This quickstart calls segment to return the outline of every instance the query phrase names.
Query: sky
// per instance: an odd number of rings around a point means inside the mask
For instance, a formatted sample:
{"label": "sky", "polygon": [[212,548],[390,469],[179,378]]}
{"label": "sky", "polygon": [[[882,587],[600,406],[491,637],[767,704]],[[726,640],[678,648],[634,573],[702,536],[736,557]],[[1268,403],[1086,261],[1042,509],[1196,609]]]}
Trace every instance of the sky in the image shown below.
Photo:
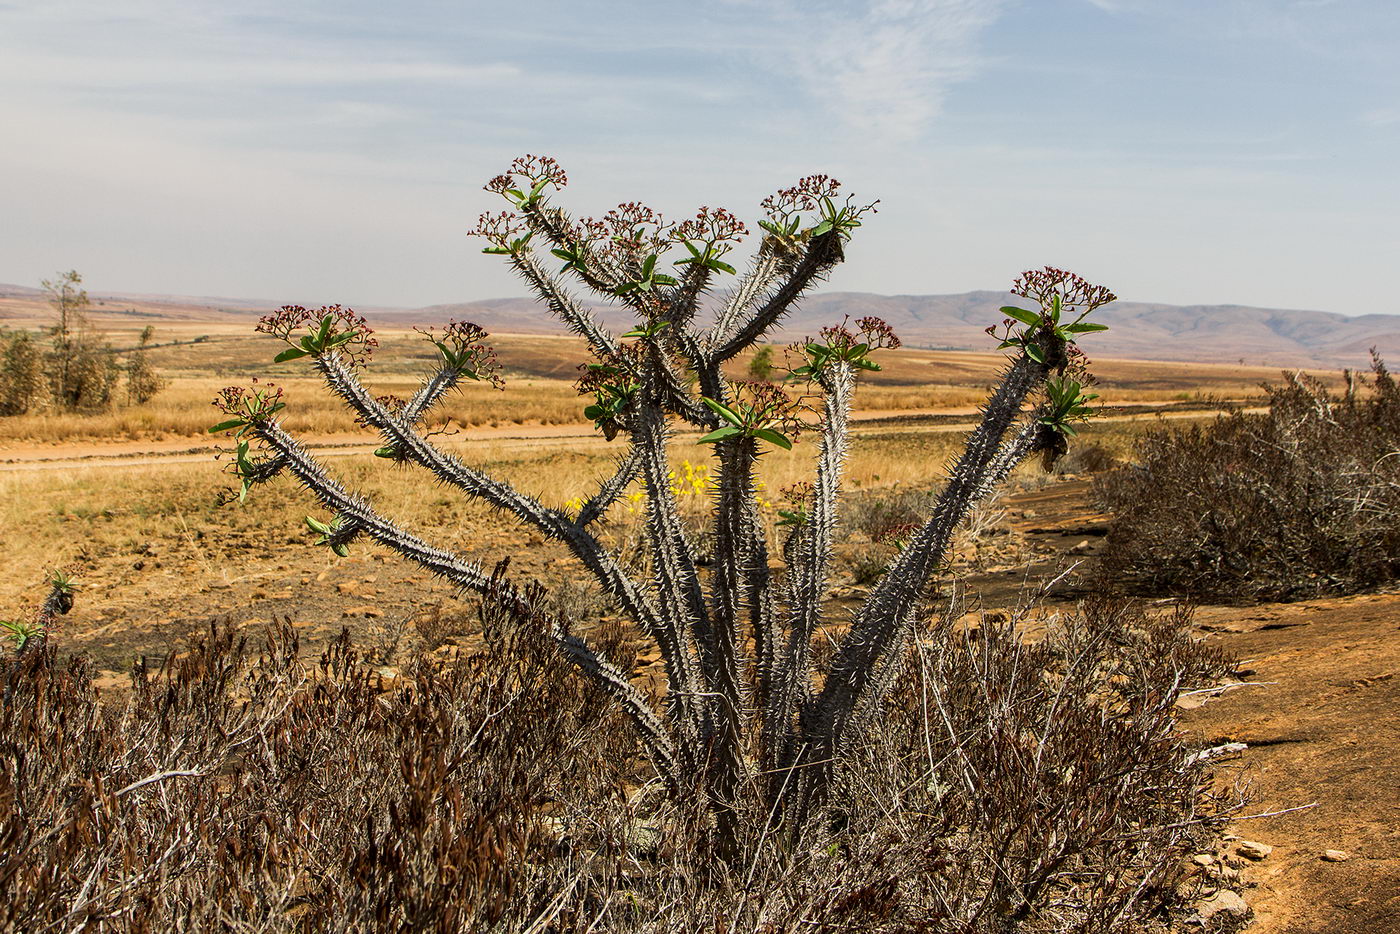
{"label": "sky", "polygon": [[860,200],[881,200],[827,289],[928,295],[1006,287],[1022,268],[1068,266],[1129,300],[1400,313],[1393,277],[1400,254],[1400,4],[1392,0],[668,0],[510,3],[336,0],[0,0],[0,282],[34,286],[60,269],[78,268],[89,289],[404,307],[520,295],[524,287],[465,234],[480,213],[506,204],[480,187],[522,153],[554,154],[571,176],[557,203],[586,215],[635,199],[680,218],[702,204],[727,207],[752,222],[764,195],[814,171],[837,176]]}

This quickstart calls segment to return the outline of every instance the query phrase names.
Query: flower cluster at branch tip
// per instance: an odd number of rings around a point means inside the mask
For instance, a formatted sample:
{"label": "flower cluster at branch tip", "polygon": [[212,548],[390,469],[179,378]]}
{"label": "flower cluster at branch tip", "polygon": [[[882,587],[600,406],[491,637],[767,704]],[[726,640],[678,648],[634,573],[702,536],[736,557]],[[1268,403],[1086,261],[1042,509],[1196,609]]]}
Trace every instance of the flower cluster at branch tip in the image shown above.
{"label": "flower cluster at branch tip", "polygon": [[514,244],[522,246],[528,241],[527,224],[518,214],[511,212],[484,212],[479,216],[477,226],[467,232],[467,236],[483,238],[493,245],[490,249],[494,252],[511,252]]}
{"label": "flower cluster at branch tip", "polygon": [[819,334],[822,342],[836,351],[846,351],[861,345],[868,350],[881,349],[898,349],[902,343],[890,325],[882,319],[874,316],[867,316],[856,320],[856,331],[851,331],[847,326],[849,317],[840,324],[821,328]]}
{"label": "flower cluster at branch tip", "polygon": [[484,190],[504,194],[515,185],[515,177],[519,176],[529,181],[532,187],[542,181],[561,189],[568,184],[567,174],[556,160],[551,157],[528,154],[514,160],[507,173],[494,177],[484,186]]}
{"label": "flower cluster at branch tip", "polygon": [[738,243],[748,234],[748,228],[739,218],[727,209],[702,206],[693,217],[676,225],[671,233],[676,240],[692,240],[713,243],[729,242]]}
{"label": "flower cluster at branch tip", "polygon": [[335,304],[312,309],[297,305],[282,306],[277,312],[260,318],[256,330],[279,338],[292,346],[278,357],[278,362],[298,357],[317,354],[333,349],[355,366],[365,362],[378,345],[378,340],[364,318],[348,308]]}
{"label": "flower cluster at branch tip", "polygon": [[807,406],[801,401],[790,396],[780,385],[769,382],[755,381],[736,381],[734,385],[735,397],[738,404],[754,412],[755,416],[780,429],[795,436],[808,427],[802,417],[808,410]]}
{"label": "flower cluster at branch tip", "polygon": [[634,374],[641,370],[641,357],[645,352],[640,343],[618,344],[616,355],[608,354],[599,356],[598,362],[580,365],[581,375],[573,386],[580,395],[593,395],[596,401],[584,409],[585,417],[592,419],[608,441],[613,440],[624,426],[627,410],[640,384]]}
{"label": "flower cluster at branch tip", "polygon": [[824,174],[814,174],[800,179],[794,186],[780,190],[764,198],[760,205],[766,214],[775,217],[786,218],[796,213],[818,209],[822,199],[835,199],[842,185],[839,181]]}
{"label": "flower cluster at branch tip", "polygon": [[845,363],[855,370],[880,371],[880,365],[870,359],[870,353],[877,349],[897,349],[902,343],[893,330],[882,318],[869,316],[857,319],[855,332],[848,327],[849,316],[840,324],[821,328],[817,339],[811,339],[789,346],[784,350],[790,379],[820,382],[833,364]]}
{"label": "flower cluster at branch tip", "polygon": [[764,441],[785,449],[791,449],[794,438],[805,426],[797,413],[806,409],[801,400],[794,400],[780,387],[770,383],[741,381],[733,384],[733,400],[728,405],[706,396],[701,397],[701,402],[718,417],[719,427],[698,439],[700,444],[716,444],[729,440],[744,438]]}
{"label": "flower cluster at branch tip", "polygon": [[[1027,271],[1015,280],[1012,293],[1034,300],[1040,308],[1030,309],[1007,305],[1000,309],[1007,316],[1001,324],[1000,349],[1019,347],[1028,358],[1061,374],[1070,366],[1081,367],[1088,362],[1076,349],[1075,341],[1083,334],[1108,330],[1108,325],[1084,320],[1096,309],[1115,300],[1116,296],[1106,287],[1093,285],[1074,273],[1048,266],[1040,270]],[[989,335],[998,336],[998,325],[992,325],[985,330]]]}
{"label": "flower cluster at branch tip", "polygon": [[1067,270],[1046,266],[1039,270],[1028,270],[1016,279],[1011,290],[1012,294],[1031,299],[1046,308],[1050,307],[1058,294],[1064,314],[1087,313],[1113,301],[1117,298],[1107,287],[1092,285],[1082,277]]}
{"label": "flower cluster at branch tip", "polygon": [[284,407],[282,388],[273,383],[260,383],[258,378],[254,377],[251,386],[229,386],[220,390],[211,404],[230,418],[246,423],[255,422],[269,417]]}
{"label": "flower cluster at branch tip", "polygon": [[442,356],[444,365],[458,374],[472,380],[488,382],[497,390],[504,390],[504,381],[500,374],[501,366],[494,348],[484,341],[490,334],[476,323],[453,320],[449,321],[440,339],[434,329],[415,329],[437,347]]}

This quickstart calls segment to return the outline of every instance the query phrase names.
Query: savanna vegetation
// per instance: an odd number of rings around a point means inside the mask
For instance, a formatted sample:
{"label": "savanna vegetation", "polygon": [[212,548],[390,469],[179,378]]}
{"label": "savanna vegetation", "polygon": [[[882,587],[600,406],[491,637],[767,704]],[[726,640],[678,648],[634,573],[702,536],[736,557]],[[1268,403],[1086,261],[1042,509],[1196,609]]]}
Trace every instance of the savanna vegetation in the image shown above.
{"label": "savanna vegetation", "polygon": [[1104,571],[1106,578],[1140,589],[1224,602],[1295,599],[1363,590],[1400,577],[1400,528],[1394,520],[1400,508],[1400,391],[1379,357],[1374,357],[1370,380],[1348,372],[1340,394],[1308,376],[1287,373],[1285,383],[1269,387],[1267,413],[1235,413],[1204,424],[1156,430],[1140,440],[1132,464],[1100,477],[1097,488],[1100,499],[1115,514]]}
{"label": "savanna vegetation", "polygon": [[38,337],[24,328],[10,333],[0,331],[0,416],[44,415],[50,413],[75,413],[90,415],[112,409],[124,374],[128,402],[137,406],[149,402],[165,385],[146,355],[155,331],[150,325],[142,331],[137,346],[127,349],[125,367],[119,361],[118,352],[95,328],[89,315],[90,303],[79,272],[70,270],[42,283],[51,309],[51,322]]}
{"label": "savanna vegetation", "polygon": [[[1194,885],[1181,868],[1242,804],[1231,777],[1179,728],[1177,699],[1234,673],[1232,659],[1194,639],[1188,609],[1149,611],[1117,589],[1211,595],[1291,596],[1367,586],[1394,574],[1395,540],[1380,517],[1395,506],[1396,389],[1382,365],[1340,394],[1305,376],[1268,391],[1267,414],[1235,413],[1201,426],[1095,426],[1099,388],[1078,343],[1091,340],[1111,291],[1051,266],[1022,274],[992,336],[1005,356],[1000,371],[944,387],[889,378],[898,338],[878,319],[838,322],[784,349],[769,341],[785,314],[841,262],[873,211],[818,175],[765,199],[748,265],[735,261],[749,224],[712,208],[676,224],[631,201],[600,218],[575,219],[554,202],[567,177],[553,160],[525,157],[488,185],[509,208],[482,218],[476,231],[573,333],[583,364],[562,380],[556,348],[517,371],[482,330],[465,322],[386,341],[350,309],[286,307],[264,319],[234,371],[258,377],[217,392],[230,489],[217,507],[207,465],[132,472],[119,506],[101,469],[60,495],[5,478],[53,520],[34,527],[32,549],[61,549],[77,532],[124,555],[123,580],[188,576],[183,604],[213,602],[242,576],[314,589],[337,567],[361,568],[339,587],[364,587],[366,554],[406,566],[413,623],[309,644],[312,629],[278,617],[244,631],[221,621],[139,663],[116,689],[89,656],[66,657],[63,613],[86,596],[81,582],[56,576],[41,607],[7,622],[0,738],[0,926],[12,930],[279,930],[1169,932],[1193,919]],[[970,605],[963,579],[1013,545],[1003,491],[1088,473],[1113,514],[1099,576],[1071,604],[1047,602],[1069,562],[1002,608]],[[453,425],[581,422],[593,431],[567,450],[466,442]],[[161,366],[176,382],[151,405],[181,434],[208,429],[209,378]],[[963,408],[946,431],[858,427],[855,399],[868,409]],[[150,360],[226,352],[213,344],[155,349],[146,334],[127,367],[132,385],[156,379]],[[636,323],[622,335],[603,328],[571,288],[629,309]],[[344,458],[307,440],[334,433],[375,441]],[[1243,919],[1228,913],[1196,924],[1227,931]]]}

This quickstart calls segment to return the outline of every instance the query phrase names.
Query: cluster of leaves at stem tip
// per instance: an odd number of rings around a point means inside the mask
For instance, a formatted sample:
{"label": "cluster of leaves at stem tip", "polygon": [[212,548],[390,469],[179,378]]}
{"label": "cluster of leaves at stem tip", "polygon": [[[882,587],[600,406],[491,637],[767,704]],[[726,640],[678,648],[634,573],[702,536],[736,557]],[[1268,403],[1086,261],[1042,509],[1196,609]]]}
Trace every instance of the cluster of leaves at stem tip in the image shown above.
{"label": "cluster of leaves at stem tip", "polygon": [[254,378],[252,387],[225,387],[215,399],[213,405],[230,417],[209,428],[210,434],[233,430],[235,439],[234,461],[230,470],[240,483],[238,502],[244,502],[251,487],[257,480],[257,466],[250,456],[249,432],[260,422],[270,418],[285,408],[282,389],[270,383],[261,384]]}
{"label": "cluster of leaves at stem tip", "polygon": [[1045,387],[1047,402],[1045,413],[1037,418],[1039,423],[1061,434],[1076,438],[1078,432],[1072,423],[1087,421],[1094,413],[1087,403],[1099,397],[1097,393],[1085,393],[1082,382],[1068,376],[1048,379]]}
{"label": "cluster of leaves at stem tip", "polygon": [[[39,618],[28,620],[0,620],[0,634],[12,642],[16,652],[22,652],[31,641],[43,637],[47,631],[46,619],[41,612]],[[51,589],[56,595],[57,604],[52,608],[58,613],[65,614],[71,609],[77,585],[65,571],[59,569],[51,572],[49,582]]]}
{"label": "cluster of leaves at stem tip", "polygon": [[818,380],[826,369],[837,363],[846,363],[854,370],[881,371],[881,366],[870,358],[870,353],[877,349],[897,349],[902,343],[887,323],[877,317],[863,317],[856,322],[858,331],[854,333],[846,327],[846,323],[822,328],[818,339],[806,341],[799,347],[806,361],[792,369],[789,378],[796,380]]}
{"label": "cluster of leaves at stem tip", "polygon": [[314,544],[321,545],[328,545],[333,553],[340,557],[348,557],[348,546],[343,542],[337,540],[337,536],[344,531],[342,519],[338,516],[329,524],[321,521],[311,516],[306,516],[304,521],[308,528],[319,536]]}
{"label": "cluster of leaves at stem tip", "polygon": [[[1041,307],[1036,311],[1009,305],[1000,307],[1006,317],[1007,332],[999,348],[1019,347],[1034,361],[1044,364],[1048,362],[1037,338],[1052,337],[1055,343],[1072,344],[1079,334],[1108,330],[1108,326],[1084,320],[1096,309],[1115,300],[1116,296],[1105,287],[1092,285],[1078,275],[1055,267],[1047,266],[1040,270],[1027,271],[1018,278],[1012,289],[1013,294],[1036,300]],[[1025,330],[1012,334],[1013,321],[1026,325]],[[993,326],[987,333],[996,332]]]}

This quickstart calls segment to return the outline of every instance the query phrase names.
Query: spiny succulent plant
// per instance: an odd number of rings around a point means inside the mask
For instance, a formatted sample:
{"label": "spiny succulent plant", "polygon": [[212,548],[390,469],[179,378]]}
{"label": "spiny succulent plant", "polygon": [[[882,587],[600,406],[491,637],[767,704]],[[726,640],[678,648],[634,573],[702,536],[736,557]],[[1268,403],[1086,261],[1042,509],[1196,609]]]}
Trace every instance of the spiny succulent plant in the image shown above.
{"label": "spiny succulent plant", "polygon": [[[1039,305],[1036,311],[1008,308],[1002,343],[1010,358],[930,516],[903,534],[899,555],[851,618],[828,665],[818,670],[811,647],[826,618],[832,543],[858,373],[879,368],[871,354],[898,341],[878,318],[832,327],[799,346],[787,385],[731,382],[722,367],[769,335],[801,298],[832,271],[873,206],[841,197],[839,182],[813,175],[763,201],[762,239],[742,276],[728,260],[749,229],[727,210],[705,208],[678,224],[633,201],[597,218],[575,219],[551,201],[568,177],[553,159],[526,156],[486,186],[507,200],[510,210],[482,216],[474,233],[488,242],[484,252],[501,256],[566,327],[586,341],[591,356],[577,389],[594,400],[584,413],[608,439],[627,439],[614,471],[589,498],[556,509],[431,444],[423,423],[433,406],[465,380],[498,381],[494,357],[480,328],[455,323],[437,343],[442,359],[411,400],[390,405],[364,388],[359,374],[375,343],[362,319],[340,307],[285,309],[259,325],[288,344],[278,359],[306,358],[335,395],[384,438],[379,454],[422,468],[463,495],[482,500],[565,545],[659,649],[667,685],[658,709],[623,670],[561,620],[551,622],[559,649],[624,708],[670,793],[710,808],[720,849],[733,852],[739,810],[757,806],[795,840],[828,806],[845,760],[896,679],[923,603],[961,519],[1020,463],[1035,453],[1061,450],[1072,423],[1086,415],[1082,356],[1073,353],[1076,336],[1102,327],[1082,319],[1113,296],[1064,271],[1050,268],[1024,274],[1015,291]],[[479,565],[409,533],[345,487],[279,424],[280,397],[230,392],[217,403],[231,417],[216,427],[258,444],[258,456],[241,449],[235,468],[243,484],[260,483],[287,470],[335,517],[307,523],[339,555],[363,535],[459,586],[538,615],[525,590],[502,585]],[[801,420],[791,386],[819,399],[816,470],[798,505],[784,512],[776,571],[758,508],[757,461],[769,446],[790,447]],[[676,502],[667,447],[677,429],[698,431],[714,453],[713,558],[702,568]],[[595,535],[595,524],[634,481],[645,489],[646,577],[633,576]],[[637,326],[622,335],[611,334],[566,287],[567,280],[634,313]],[[705,298],[729,276],[735,279],[707,324],[699,321]]]}

